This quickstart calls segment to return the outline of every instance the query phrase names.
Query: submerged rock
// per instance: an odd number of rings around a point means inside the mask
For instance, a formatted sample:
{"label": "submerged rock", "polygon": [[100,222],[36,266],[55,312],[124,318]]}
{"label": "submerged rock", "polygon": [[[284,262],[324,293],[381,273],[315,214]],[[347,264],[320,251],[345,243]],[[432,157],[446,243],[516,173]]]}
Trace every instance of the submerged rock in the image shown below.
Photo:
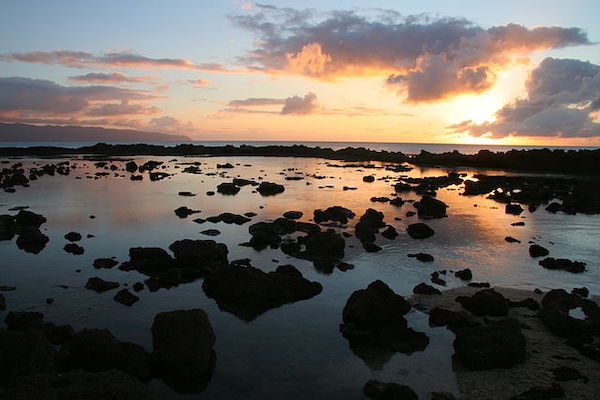
{"label": "submerged rock", "polygon": [[567,271],[573,273],[581,273],[585,271],[586,263],[579,261],[574,261],[567,259],[546,258],[540,261],[539,260],[539,265],[547,269],[557,269]]}
{"label": "submerged rock", "polygon": [[541,246],[536,244],[532,244],[529,248],[529,253],[531,257],[535,258],[548,255],[549,251],[545,248]]}
{"label": "submerged rock", "polygon": [[117,282],[106,281],[98,277],[92,277],[88,279],[88,280],[85,286],[86,289],[96,291],[97,293],[101,293],[118,287],[121,285]]}
{"label": "submerged rock", "polygon": [[408,386],[395,383],[386,383],[376,380],[370,380],[363,386],[363,392],[368,398],[376,400],[418,400],[419,398],[417,394]]}
{"label": "submerged rock", "polygon": [[267,273],[257,268],[239,265],[230,265],[211,274],[204,280],[203,289],[207,296],[216,300],[220,308],[231,313],[244,320],[251,320],[270,309],[279,307],[285,304],[307,299],[314,297],[322,291],[321,283],[308,281],[296,268],[290,265],[279,266],[275,271]]}
{"label": "submerged rock", "polygon": [[180,310],[160,313],[155,316],[152,326],[152,334],[154,351],[153,355],[156,360],[162,375],[180,378],[196,378],[210,373],[214,367],[216,357],[213,348],[216,338],[207,314],[201,309],[192,309],[190,310]]}
{"label": "submerged rock", "polygon": [[197,214],[195,213],[200,213],[200,210],[193,210],[185,206],[182,206],[174,210],[174,213],[180,218],[186,218],[190,215]]}
{"label": "submerged rock", "polygon": [[127,289],[123,289],[116,294],[113,299],[117,302],[127,306],[130,307],[138,301],[139,301],[139,297],[133,294]]}
{"label": "submerged rock", "polygon": [[108,269],[112,268],[117,265],[118,265],[118,261],[115,260],[110,258],[101,258],[94,260],[93,264],[94,268],[99,269]]}
{"label": "submerged rock", "polygon": [[434,261],[434,257],[432,255],[425,253],[417,253],[415,254],[408,254],[408,257],[416,258],[418,261],[425,262],[432,262]]}

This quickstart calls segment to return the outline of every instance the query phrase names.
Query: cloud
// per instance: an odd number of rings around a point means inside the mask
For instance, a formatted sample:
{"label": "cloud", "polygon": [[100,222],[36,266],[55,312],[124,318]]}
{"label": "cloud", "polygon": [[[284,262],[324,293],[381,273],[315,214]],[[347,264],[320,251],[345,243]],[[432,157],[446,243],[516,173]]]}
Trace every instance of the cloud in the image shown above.
{"label": "cloud", "polygon": [[212,82],[209,81],[205,79],[199,78],[198,79],[190,80],[187,81],[187,83],[191,84],[195,87],[200,88],[204,88],[211,87],[213,86]]}
{"label": "cloud", "polygon": [[15,61],[29,63],[34,63],[52,65],[61,65],[74,68],[128,68],[151,69],[183,69],[217,73],[239,73],[243,71],[229,69],[218,63],[196,63],[187,59],[175,58],[152,58],[127,52],[108,52],[101,55],[95,55],[86,52],[65,50],[51,50],[49,51],[32,51],[34,52],[0,54],[0,61]]}
{"label": "cloud", "polygon": [[388,76],[385,84],[406,96],[407,100],[414,103],[435,101],[462,93],[478,93],[488,89],[494,84],[497,71],[535,51],[590,44],[586,34],[579,28],[545,27],[527,28],[521,25],[513,24],[483,28],[465,19],[455,18],[435,18],[427,16],[401,16],[396,12],[384,10],[377,16],[361,15],[353,11],[335,11],[324,14],[309,10],[300,10],[255,4],[253,13],[229,17],[236,25],[253,33],[257,37],[255,48],[239,60],[251,69],[271,73],[289,73],[324,79],[370,75],[375,76]]}
{"label": "cloud", "polygon": [[185,123],[171,116],[162,116],[160,117],[154,118],[149,121],[145,128],[148,129],[159,132],[170,133],[187,134],[196,132],[195,126],[190,122]]}
{"label": "cloud", "polygon": [[79,83],[98,83],[102,84],[129,83],[139,83],[158,84],[157,80],[161,77],[157,76],[129,76],[120,72],[116,72],[112,73],[90,73],[83,75],[69,77],[69,80]]}
{"label": "cloud", "polygon": [[243,107],[262,106],[283,105],[286,99],[282,98],[247,98],[249,99],[237,100],[232,100],[227,104],[232,107]]}
{"label": "cloud", "polygon": [[63,86],[51,81],[17,77],[10,78],[0,78],[0,120],[7,122],[38,123],[45,121],[49,123],[82,124],[91,125],[95,121],[96,125],[105,125],[120,126],[128,118],[127,125],[132,127],[131,116],[140,116],[153,115],[159,112],[159,108],[146,104],[150,101],[163,98],[148,91],[127,89],[111,86]]}
{"label": "cloud", "polygon": [[311,92],[307,94],[303,97],[297,96],[288,97],[285,101],[282,109],[281,110],[281,115],[305,115],[315,113],[319,110],[319,106],[317,102],[317,95]]}
{"label": "cloud", "polygon": [[495,138],[510,136],[548,136],[571,137],[593,137],[600,136],[600,124],[597,113],[600,103],[600,66],[587,62],[571,59],[557,59],[549,57],[543,60],[530,74],[526,84],[527,98],[519,99],[497,111],[495,121],[477,124],[472,121],[467,121],[448,127],[455,132],[465,132],[475,136],[489,136]]}

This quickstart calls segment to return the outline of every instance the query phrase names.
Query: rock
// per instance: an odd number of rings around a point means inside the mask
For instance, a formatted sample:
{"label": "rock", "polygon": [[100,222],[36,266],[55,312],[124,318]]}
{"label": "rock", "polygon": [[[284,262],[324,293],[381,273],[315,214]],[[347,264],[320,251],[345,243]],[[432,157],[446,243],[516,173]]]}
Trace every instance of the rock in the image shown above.
{"label": "rock", "polygon": [[370,242],[363,242],[362,245],[364,250],[371,253],[378,252],[382,250],[382,248],[374,243]]}
{"label": "rock", "polygon": [[62,325],[58,326],[52,322],[48,322],[43,324],[41,328],[43,333],[50,342],[55,345],[62,345],[67,341],[71,339],[74,334],[73,328],[69,325]]}
{"label": "rock", "polygon": [[589,295],[589,291],[586,287],[582,287],[580,288],[576,288],[572,289],[572,293],[575,294],[576,294],[584,298],[587,298]]}
{"label": "rock", "polygon": [[419,284],[413,288],[413,293],[415,294],[432,295],[437,294],[441,294],[441,291],[425,283],[421,283]]}
{"label": "rock", "polygon": [[99,269],[108,269],[112,268],[118,264],[118,261],[115,260],[110,258],[100,258],[95,260],[94,260],[93,264],[94,268]]}
{"label": "rock", "polygon": [[553,374],[556,381],[564,381],[581,380],[582,382],[587,384],[589,382],[589,378],[584,375],[578,370],[574,368],[567,366],[562,366],[552,369]]}
{"label": "rock", "polygon": [[522,213],[523,212],[523,208],[518,204],[508,203],[505,208],[505,213],[509,214],[518,215]]}
{"label": "rock", "polygon": [[178,192],[179,197],[180,196],[187,197],[193,197],[197,195],[193,193],[188,191],[180,191],[182,192]]}
{"label": "rock", "polygon": [[229,163],[224,163],[226,164],[217,164],[217,169],[231,169],[235,167],[233,165]]}
{"label": "rock", "polygon": [[431,395],[431,400],[457,400],[455,396],[453,394],[445,392],[432,392]]}
{"label": "rock", "polygon": [[423,196],[420,201],[414,203],[415,208],[417,208],[417,212],[419,217],[424,218],[440,218],[447,217],[446,210],[448,206],[443,202],[430,196]]}
{"label": "rock", "polygon": [[[35,373],[44,372],[55,372],[58,366],[57,353],[54,347],[46,338],[40,330],[12,331],[8,330],[0,330],[0,369],[0,385],[1,385],[14,378]],[[9,396],[2,398],[10,399],[14,398]],[[2,391],[0,388],[0,396],[2,396]]]}
{"label": "rock", "polygon": [[389,201],[389,204],[397,207],[401,207],[405,202],[402,198],[398,197],[395,198]]}
{"label": "rock", "polygon": [[36,312],[21,311],[19,312],[12,311],[7,314],[4,321],[6,324],[8,330],[24,330],[38,328],[41,326],[44,317],[42,313]]}
{"label": "rock", "polygon": [[152,326],[152,333],[154,352],[154,356],[163,375],[184,378],[196,378],[210,373],[214,367],[216,357],[213,348],[216,339],[210,322],[206,313],[200,309],[192,309],[190,310],[180,310],[160,313],[155,316]]}
{"label": "rock", "polygon": [[71,254],[77,255],[81,255],[85,252],[84,248],[74,243],[69,243],[64,246],[64,251]]}
{"label": "rock", "polygon": [[45,247],[49,240],[48,236],[41,233],[39,229],[35,228],[31,228],[24,231],[17,237],[16,243],[18,248],[24,251],[29,253],[36,254],[40,253]]}
{"label": "rock", "polygon": [[185,206],[182,206],[174,210],[174,213],[180,218],[185,218],[189,216],[200,212],[200,210],[193,210]]}
{"label": "rock", "polygon": [[137,172],[138,168],[138,166],[134,161],[130,161],[125,164],[125,168],[127,172],[133,173]]}
{"label": "rock", "polygon": [[386,203],[390,201],[390,198],[386,197],[371,197],[370,200],[372,202],[377,202]]}
{"label": "rock", "polygon": [[467,281],[472,279],[473,277],[472,271],[468,268],[458,271],[455,272],[455,276],[462,280]]}
{"label": "rock", "polygon": [[305,244],[306,246],[306,258],[313,261],[318,260],[329,260],[331,261],[340,260],[344,257],[345,241],[342,236],[332,231],[326,231],[324,232],[318,232],[308,236]]}
{"label": "rock", "polygon": [[408,234],[414,239],[425,239],[430,237],[434,235],[435,231],[427,225],[423,223],[416,223],[408,225],[406,229]]}
{"label": "rock", "polygon": [[6,310],[6,302],[5,298],[3,294],[0,294],[0,311],[2,311]]}
{"label": "rock", "polygon": [[365,242],[372,243],[375,241],[375,234],[379,232],[379,229],[385,226],[385,223],[383,222],[384,214],[369,207],[365,212],[360,218],[359,222],[355,225],[355,236],[364,244]]}
{"label": "rock", "polygon": [[541,246],[536,244],[532,244],[529,248],[529,252],[530,256],[534,258],[548,255],[549,251],[545,248]]}
{"label": "rock", "polygon": [[134,378],[118,370],[114,370],[92,373],[81,370],[75,370],[53,374],[35,374],[11,381],[11,385],[0,393],[4,398],[16,400],[55,399],[102,400],[110,399],[127,400],[144,400],[157,398],[148,387]]}
{"label": "rock", "polygon": [[133,294],[127,289],[120,290],[113,298],[116,302],[120,303],[129,307],[130,307],[138,301],[139,301],[139,297]]}
{"label": "rock", "polygon": [[511,243],[521,243],[521,241],[510,236],[506,236],[508,237],[505,237],[505,241]]}
{"label": "rock", "polygon": [[298,211],[288,211],[284,213],[283,212],[283,217],[294,220],[302,218],[303,214],[302,212]]}
{"label": "rock", "polygon": [[355,218],[355,213],[348,209],[340,206],[334,206],[328,208],[325,210],[315,210],[313,214],[313,219],[315,223],[320,223],[330,221],[336,221],[342,224],[347,224],[349,219]]}
{"label": "rock", "polygon": [[[548,291],[542,300],[542,308],[539,310],[538,315],[545,326],[553,333],[559,336],[573,339],[574,346],[582,353],[583,348],[576,342],[585,343],[589,343],[591,339],[590,335],[593,331],[597,331],[597,327],[600,320],[600,307],[593,301],[583,298],[578,295],[568,293],[562,289]],[[586,317],[584,320],[575,318],[569,315],[569,311],[576,308],[581,308]]]}
{"label": "rock", "polygon": [[425,262],[432,262],[434,261],[434,257],[432,255],[425,253],[419,253],[415,254],[408,254],[408,257],[412,257],[417,259],[418,261]]}
{"label": "rock", "polygon": [[512,222],[511,226],[525,226],[525,222],[521,221],[513,223]]}
{"label": "rock", "polygon": [[512,318],[507,318],[492,322],[485,326],[479,325],[465,327],[455,330],[456,337],[453,344],[455,351],[453,359],[469,370],[487,370],[497,368],[510,368],[523,362],[526,356],[526,340],[522,333],[519,322]]}
{"label": "rock", "polygon": [[276,271],[267,273],[259,269],[250,266],[230,265],[211,274],[206,278],[203,284],[204,291],[208,297],[214,298],[221,309],[230,312],[244,320],[251,320],[268,310],[285,304],[308,299],[314,297],[322,291],[322,286],[317,282],[312,282],[304,278],[298,270],[290,265],[279,266]]}
{"label": "rock", "polygon": [[259,184],[258,183],[254,181],[240,178],[234,178],[233,180],[233,184],[240,187],[250,185],[254,186]]}
{"label": "rock", "polygon": [[221,267],[228,265],[228,250],[226,245],[221,243],[217,243],[213,240],[196,240],[184,239],[173,243],[168,247],[173,253],[175,258],[179,263],[187,268],[192,269],[199,270],[203,272],[210,272]]}
{"label": "rock", "polygon": [[60,355],[64,369],[82,369],[88,372],[94,372],[109,371],[115,369],[144,381],[151,378],[151,356],[141,346],[131,343],[118,341],[108,330],[92,329],[84,329],[75,335],[60,348]]}
{"label": "rock", "polygon": [[545,209],[545,210],[551,213],[555,213],[559,211],[563,210],[563,205],[557,202],[551,202]]}
{"label": "rock", "polygon": [[391,240],[395,239],[398,235],[398,233],[396,229],[393,226],[389,225],[385,230],[381,232],[381,236],[382,236],[387,239]]}
{"label": "rock", "polygon": [[467,310],[478,316],[507,316],[509,309],[509,302],[504,296],[493,289],[486,289],[479,291],[470,297],[466,296],[460,296],[455,299]]}
{"label": "rock", "polygon": [[251,221],[251,219],[246,217],[242,215],[225,212],[227,213],[222,213],[217,216],[212,216],[205,219],[208,221],[214,223],[222,222],[227,224],[231,224],[242,225],[247,222]]}
{"label": "rock", "polygon": [[367,175],[369,176],[363,176],[362,181],[363,179],[363,183],[364,182],[370,183],[375,181],[375,177],[371,175]]}
{"label": "rock", "polygon": [[354,292],[347,301],[343,311],[343,323],[339,326],[343,336],[350,340],[351,346],[369,345],[377,348],[408,353],[422,350],[428,345],[428,339],[426,335],[407,327],[407,321],[403,317],[411,308],[410,304],[402,297],[393,292],[386,284],[378,280],[373,282],[366,288]]}
{"label": "rock", "polygon": [[97,293],[101,293],[118,287],[121,285],[117,282],[106,281],[98,277],[89,278],[85,286],[86,289],[96,291]]}
{"label": "rock", "polygon": [[453,332],[463,327],[478,325],[478,323],[473,321],[471,316],[467,313],[463,311],[453,311],[445,309],[439,307],[435,307],[429,311],[429,325],[434,327],[441,326],[446,326]]}
{"label": "rock", "polygon": [[585,271],[586,263],[578,261],[573,261],[566,259],[562,259],[546,258],[540,261],[539,260],[539,265],[547,269],[556,270],[554,269],[564,270],[573,273],[581,273]]}
{"label": "rock", "polygon": [[270,182],[261,182],[259,186],[256,188],[257,192],[264,196],[276,195],[285,191],[285,187],[282,185]]}
{"label": "rock", "polygon": [[520,394],[514,396],[509,400],[548,400],[556,398],[563,398],[565,395],[564,389],[559,385],[553,382],[551,386],[546,388],[539,386],[534,387]]}
{"label": "rock", "polygon": [[240,188],[234,184],[232,183],[222,183],[217,186],[217,192],[218,192],[225,195],[233,195],[237,194],[240,190]]}
{"label": "rock", "polygon": [[418,400],[418,395],[408,386],[395,383],[386,383],[376,380],[370,380],[363,386],[363,393],[369,398],[377,400]]}
{"label": "rock", "polygon": [[417,214],[415,213],[417,212],[411,211],[409,211],[405,213],[406,217],[411,217]]}
{"label": "rock", "polygon": [[209,236],[217,236],[221,234],[221,233],[219,230],[215,229],[209,229],[207,230],[202,231],[199,233]]}
{"label": "rock", "polygon": [[18,214],[15,216],[15,220],[18,225],[22,227],[38,228],[48,220],[43,216],[30,211],[24,210],[20,210]]}
{"label": "rock", "polygon": [[471,282],[467,284],[469,285],[467,286],[474,287],[483,288],[487,288],[491,287],[490,283],[488,282]]}
{"label": "rock", "polygon": [[82,239],[82,235],[80,233],[74,232],[70,232],[64,235],[65,239],[71,242],[76,242],[81,240]]}
{"label": "rock", "polygon": [[144,284],[141,282],[137,282],[133,285],[133,289],[135,292],[139,292],[143,290],[144,288]]}

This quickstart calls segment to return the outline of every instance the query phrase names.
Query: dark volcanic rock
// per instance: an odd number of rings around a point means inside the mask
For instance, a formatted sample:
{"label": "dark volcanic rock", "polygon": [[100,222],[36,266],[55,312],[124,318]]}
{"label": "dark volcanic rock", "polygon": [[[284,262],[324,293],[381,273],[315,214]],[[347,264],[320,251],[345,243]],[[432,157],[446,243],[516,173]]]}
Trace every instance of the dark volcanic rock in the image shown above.
{"label": "dark volcanic rock", "polygon": [[574,261],[565,259],[546,258],[540,261],[539,260],[539,265],[547,269],[555,269],[564,270],[573,273],[581,273],[585,271],[586,263],[578,261]]}
{"label": "dark volcanic rock", "polygon": [[302,212],[298,211],[288,211],[284,213],[283,212],[283,217],[294,220],[302,218],[303,214]]}
{"label": "dark volcanic rock", "polygon": [[134,161],[130,161],[125,164],[125,170],[131,173],[137,172],[138,168],[138,166]]}
{"label": "dark volcanic rock", "polygon": [[471,280],[473,277],[472,271],[468,268],[458,271],[455,272],[455,276],[464,281]]}
{"label": "dark volcanic rock", "polygon": [[101,293],[118,287],[121,285],[117,282],[106,281],[98,277],[89,278],[85,286],[86,289],[96,291],[97,293]]}
{"label": "dark volcanic rock", "polygon": [[82,235],[80,233],[74,232],[70,232],[64,235],[65,239],[71,242],[76,242],[81,240],[82,239]]}
{"label": "dark volcanic rock", "polygon": [[427,335],[413,330],[407,326],[407,321],[403,317],[411,308],[410,304],[402,297],[393,292],[386,284],[379,280],[373,282],[366,288],[354,292],[347,301],[343,311],[343,323],[339,326],[343,336],[350,340],[352,346],[368,345],[392,351],[398,351],[406,353],[423,350],[428,344]]}
{"label": "dark volcanic rock", "polygon": [[409,225],[406,229],[408,234],[414,239],[425,239],[430,237],[434,235],[435,231],[427,225],[423,223],[415,223]]}
{"label": "dark volcanic rock", "polygon": [[549,251],[545,248],[541,246],[536,244],[532,244],[529,248],[529,252],[530,256],[534,258],[548,255]]}
{"label": "dark volcanic rock", "polygon": [[43,216],[30,211],[24,210],[20,210],[18,214],[15,216],[15,220],[18,225],[24,227],[38,228],[48,220]]}
{"label": "dark volcanic rock", "polygon": [[510,203],[506,205],[505,209],[505,213],[509,214],[518,215],[522,213],[523,212],[523,208],[518,204],[512,204]]}
{"label": "dark volcanic rock", "polygon": [[418,261],[425,262],[432,262],[434,261],[434,257],[432,255],[425,253],[419,253],[415,254],[408,254],[408,257],[412,257],[417,259]]}
{"label": "dark volcanic rock", "polygon": [[[58,365],[57,358],[57,352],[53,346],[39,330],[15,331],[0,330],[0,373],[0,386],[12,378],[42,372],[52,372],[56,371]],[[2,396],[2,391],[0,388],[0,396]],[[3,397],[8,399],[13,397]]]}
{"label": "dark volcanic rock", "polygon": [[6,310],[6,302],[5,298],[3,294],[0,294],[0,311],[2,311]]}
{"label": "dark volcanic rock", "polygon": [[39,328],[41,325],[44,317],[42,313],[36,312],[21,311],[19,312],[12,311],[7,314],[4,320],[9,330],[25,330],[35,328]]}
{"label": "dark volcanic rock", "polygon": [[206,313],[200,309],[192,309],[190,310],[180,310],[160,313],[155,316],[152,328],[152,333],[154,352],[154,356],[163,375],[181,378],[196,378],[210,373],[214,367],[216,357],[213,348],[216,339],[210,322]]}
{"label": "dark volcanic rock", "polygon": [[227,224],[231,224],[242,225],[247,222],[251,221],[251,219],[242,215],[226,212],[221,214],[217,216],[212,216],[205,219],[208,221],[214,223],[222,222]]}
{"label": "dark volcanic rock", "polygon": [[416,294],[432,295],[437,294],[441,294],[441,291],[425,283],[421,283],[419,284],[413,288],[413,293]]}
{"label": "dark volcanic rock", "polygon": [[470,297],[466,296],[460,296],[455,299],[467,310],[478,316],[507,316],[509,309],[509,301],[493,289],[485,289],[480,291],[479,291]]}
{"label": "dark volcanic rock", "polygon": [[187,197],[193,197],[197,195],[193,193],[188,191],[182,191],[178,192],[179,197],[180,196]]}
{"label": "dark volcanic rock", "polygon": [[75,335],[61,347],[60,354],[64,369],[82,369],[89,372],[98,372],[116,369],[136,377],[141,380],[149,380],[151,376],[150,354],[145,351],[142,347],[132,343],[118,341],[108,330],[90,329],[84,329]]}
{"label": "dark volcanic rock", "polygon": [[217,186],[217,192],[221,193],[225,195],[233,195],[237,194],[240,190],[240,188],[234,184],[232,183],[222,183]]}
{"label": "dark volcanic rock", "polygon": [[40,253],[45,247],[49,241],[49,237],[40,232],[40,230],[36,228],[32,228],[24,231],[17,237],[16,243],[18,248],[24,251],[29,253],[36,254]]}
{"label": "dark volcanic rock", "polygon": [[148,400],[157,398],[148,387],[134,378],[120,371],[115,370],[93,373],[77,370],[53,374],[34,374],[12,381],[10,386],[0,393],[3,398],[17,400],[53,399],[100,400],[116,399],[121,400]]}
{"label": "dark volcanic rock", "polygon": [[312,298],[321,292],[322,286],[317,282],[313,282],[306,280],[297,269],[290,265],[279,266],[276,271],[267,273],[257,268],[239,265],[230,265],[211,274],[204,280],[203,289],[207,296],[216,300],[220,308],[231,313],[245,320],[251,320],[268,310],[289,303]]}
{"label": "dark volcanic rock", "polygon": [[363,179],[363,183],[364,182],[370,183],[375,181],[375,177],[371,175],[366,175],[368,176],[363,176],[362,181]]}
{"label": "dark volcanic rock", "polygon": [[563,388],[554,381],[550,387],[545,387],[537,386],[530,389],[524,392],[514,396],[509,399],[511,400],[549,400],[557,398],[561,398],[565,397],[565,392]]}
{"label": "dark volcanic rock", "polygon": [[75,243],[68,243],[63,248],[65,252],[76,255],[81,255],[85,252],[84,248],[80,246]]}
{"label": "dark volcanic rock", "polygon": [[115,260],[110,258],[100,258],[95,260],[94,260],[93,264],[94,268],[99,269],[108,269],[112,268],[118,264],[118,261]]}
{"label": "dark volcanic rock", "polygon": [[330,221],[336,221],[342,224],[347,224],[349,219],[355,218],[355,213],[348,209],[340,206],[334,206],[328,208],[325,210],[315,210],[313,214],[313,219],[315,223],[320,223]]}
{"label": "dark volcanic rock", "polygon": [[359,222],[355,225],[355,236],[362,242],[373,243],[376,239],[375,234],[379,232],[379,229],[384,227],[385,223],[383,222],[384,214],[369,207],[365,212],[360,218]]}
{"label": "dark volcanic rock", "polygon": [[430,196],[423,196],[420,201],[414,203],[415,208],[417,208],[417,212],[420,218],[440,218],[447,217],[446,210],[448,206],[443,202],[437,199]]}
{"label": "dark volcanic rock", "polygon": [[386,383],[376,380],[370,380],[363,386],[363,392],[368,398],[378,400],[418,400],[418,395],[408,386],[395,383]]}
{"label": "dark volcanic rock", "polygon": [[196,240],[184,239],[173,243],[168,247],[174,254],[176,261],[186,268],[198,270],[205,272],[210,272],[221,267],[228,265],[228,250],[226,245],[221,243],[217,243],[213,240]]}
{"label": "dark volcanic rock", "polygon": [[138,301],[139,301],[139,297],[133,294],[127,289],[123,289],[116,294],[113,299],[117,302],[127,306],[130,307]]}
{"label": "dark volcanic rock", "polygon": [[174,210],[174,212],[178,217],[183,219],[184,218],[188,217],[190,215],[195,214],[201,212],[198,210],[193,210],[185,206],[182,206]]}
{"label": "dark volcanic rock", "polygon": [[259,186],[258,186],[256,190],[263,196],[267,196],[274,195],[281,193],[285,191],[285,187],[282,185],[276,183],[268,182],[261,182]]}
{"label": "dark volcanic rock", "polygon": [[521,243],[521,241],[517,239],[510,236],[506,236],[508,237],[505,237],[505,241],[509,243]]}
{"label": "dark volcanic rock", "polygon": [[372,253],[377,252],[382,250],[382,248],[374,243],[370,242],[363,242],[362,245],[364,250]]}
{"label": "dark volcanic rock", "polygon": [[456,337],[454,343],[455,352],[453,358],[468,370],[486,370],[496,368],[509,368],[524,361],[526,356],[526,340],[522,333],[519,322],[511,317],[484,325],[465,327],[455,330]]}
{"label": "dark volcanic rock", "polygon": [[221,233],[219,230],[215,229],[208,229],[203,231],[202,231],[199,233],[209,236],[217,236],[221,234]]}
{"label": "dark volcanic rock", "polygon": [[327,231],[323,232],[319,232],[308,236],[305,244],[306,246],[306,258],[310,260],[329,260],[333,261],[342,259],[344,257],[345,241],[342,236],[332,231]]}
{"label": "dark volcanic rock", "polygon": [[395,239],[398,235],[398,233],[396,229],[393,226],[389,225],[386,229],[381,232],[381,236],[382,236],[387,239],[391,240]]}

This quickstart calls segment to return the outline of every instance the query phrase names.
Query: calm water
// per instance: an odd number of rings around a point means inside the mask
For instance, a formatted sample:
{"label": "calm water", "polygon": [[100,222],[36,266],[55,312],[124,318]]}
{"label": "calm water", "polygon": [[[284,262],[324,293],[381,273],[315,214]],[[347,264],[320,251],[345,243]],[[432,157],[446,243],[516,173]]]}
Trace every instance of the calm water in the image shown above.
{"label": "calm water", "polygon": [[[363,147],[378,151],[383,150],[387,151],[400,152],[407,154],[418,154],[423,150],[434,153],[450,152],[456,150],[464,154],[474,154],[483,149],[485,149],[496,152],[504,152],[515,149],[520,150],[549,148],[550,149],[576,150],[583,149],[597,149],[598,146],[579,147],[557,146],[530,146],[496,145],[446,144],[420,143],[385,143],[363,142],[298,142],[276,141],[197,141],[172,142],[151,142],[150,144],[169,146],[174,146],[180,144],[190,144],[210,146],[221,146],[230,145],[239,146],[244,144],[256,146],[277,145],[286,145],[301,144],[313,147],[331,148],[336,150],[348,147]],[[0,147],[57,146],[71,148],[94,145],[97,142],[4,142],[0,141]],[[125,144],[120,142],[116,142],[113,144]]]}
{"label": "calm water", "polygon": [[[136,342],[151,351],[150,327],[156,312],[200,307],[207,311],[216,334],[217,365],[208,388],[201,394],[179,394],[157,380],[150,383],[164,398],[235,399],[362,399],[361,386],[371,378],[408,384],[427,400],[431,390],[457,392],[451,361],[453,335],[444,328],[428,328],[426,315],[414,310],[408,315],[409,325],[431,337],[427,350],[407,356],[400,353],[365,361],[354,354],[338,330],[345,302],[352,292],[379,278],[399,293],[408,296],[416,284],[429,281],[430,272],[445,269],[471,268],[477,281],[519,288],[568,288],[587,286],[593,294],[600,294],[600,216],[551,214],[541,209],[534,213],[524,212],[521,217],[505,214],[503,205],[480,196],[463,198],[458,187],[438,190],[438,198],[449,204],[448,218],[426,222],[437,231],[432,238],[416,242],[405,233],[405,226],[418,220],[404,215],[415,208],[409,203],[400,208],[368,200],[373,196],[390,196],[393,179],[402,174],[376,169],[362,170],[330,167],[321,159],[193,157],[178,161],[200,161],[204,172],[218,172],[223,176],[180,174],[175,162],[168,163],[168,172],[178,173],[169,180],[132,182],[127,178],[84,179],[97,171],[92,163],[80,161],[71,176],[43,177],[28,188],[18,188],[15,194],[0,192],[0,214],[10,213],[7,208],[26,204],[49,219],[42,227],[51,241],[38,256],[20,251],[13,241],[0,241],[0,285],[17,286],[17,290],[4,293],[9,310],[43,311],[46,321],[71,324],[77,329],[85,327],[108,328],[119,340]],[[140,291],[141,300],[129,308],[113,301],[114,290],[99,295],[82,287],[90,276],[131,284],[146,278],[135,271],[95,270],[91,264],[95,258],[116,256],[119,261],[127,260],[130,246],[156,246],[167,248],[173,241],[186,238],[209,239],[198,232],[215,227],[223,233],[213,239],[228,245],[230,260],[249,257],[255,266],[271,272],[280,264],[292,263],[309,279],[321,282],[324,292],[313,298],[268,311],[249,323],[219,309],[214,301],[204,296],[200,281],[153,293]],[[369,206],[385,213],[385,222],[396,227],[401,236],[392,241],[379,237],[377,242],[384,250],[378,253],[364,253],[353,237],[347,240],[346,261],[355,265],[353,270],[326,275],[316,271],[309,262],[286,257],[280,250],[269,249],[258,252],[238,244],[249,240],[248,223],[243,226],[192,222],[197,216],[204,218],[227,211],[237,213],[256,212],[253,222],[274,219],[290,209],[305,212],[304,221],[312,217],[313,210],[341,204],[361,215]],[[235,196],[205,196],[205,192],[234,177],[285,183],[286,192],[272,197],[262,197],[247,185]],[[585,261],[589,269],[583,274],[544,270],[528,254],[528,240],[534,240],[550,250],[550,255]],[[82,232],[85,255],[76,256],[63,252],[65,232]],[[284,181],[283,171],[290,175],[298,172],[328,176],[322,180]],[[414,177],[445,175],[447,170],[417,168],[406,174]],[[203,212],[183,220],[174,215],[173,209],[184,205]],[[434,263],[422,263],[406,255],[424,251],[436,257]],[[362,183],[362,175],[391,176],[390,182]],[[216,170],[217,163],[234,162],[234,170]],[[179,190],[199,193],[196,197],[178,197]],[[503,238],[509,235],[521,240],[522,244],[506,243]],[[462,283],[448,275],[448,288]],[[343,185],[359,187],[357,191],[342,191]],[[515,228],[511,223],[523,220],[527,225]],[[56,299],[50,306],[45,303],[46,298]],[[151,158],[166,162],[172,158]],[[412,193],[403,198],[419,198]],[[353,233],[353,220],[347,230]],[[36,160],[25,160],[26,167]],[[334,188],[318,189],[329,184]],[[7,312],[0,312],[1,321]]]}

